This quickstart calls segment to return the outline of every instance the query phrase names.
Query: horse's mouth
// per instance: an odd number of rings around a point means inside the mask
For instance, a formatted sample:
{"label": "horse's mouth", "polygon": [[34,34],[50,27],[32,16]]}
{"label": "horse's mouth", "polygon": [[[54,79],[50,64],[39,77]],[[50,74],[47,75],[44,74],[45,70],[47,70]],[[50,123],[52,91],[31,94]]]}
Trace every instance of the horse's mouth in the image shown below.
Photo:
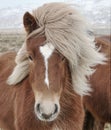
{"label": "horse's mouth", "polygon": [[36,113],[37,118],[42,121],[47,122],[51,122],[55,120],[56,120],[59,114],[59,113],[49,115],[45,115],[41,113]]}

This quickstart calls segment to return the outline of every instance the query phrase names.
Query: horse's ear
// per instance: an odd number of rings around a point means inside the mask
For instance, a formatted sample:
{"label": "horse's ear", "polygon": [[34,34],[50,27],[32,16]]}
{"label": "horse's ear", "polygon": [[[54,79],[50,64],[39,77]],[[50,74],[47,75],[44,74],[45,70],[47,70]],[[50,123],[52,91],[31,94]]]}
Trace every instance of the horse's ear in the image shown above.
{"label": "horse's ear", "polygon": [[38,26],[36,22],[34,17],[28,12],[26,12],[23,17],[23,22],[25,29],[28,34],[32,32],[34,30],[38,28]]}

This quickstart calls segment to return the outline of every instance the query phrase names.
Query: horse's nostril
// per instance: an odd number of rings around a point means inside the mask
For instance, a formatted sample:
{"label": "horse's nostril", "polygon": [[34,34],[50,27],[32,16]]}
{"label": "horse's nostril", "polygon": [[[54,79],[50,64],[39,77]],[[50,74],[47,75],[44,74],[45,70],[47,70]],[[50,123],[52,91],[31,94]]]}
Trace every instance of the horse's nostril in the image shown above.
{"label": "horse's nostril", "polygon": [[56,103],[55,105],[55,109],[54,113],[55,115],[58,111],[58,107]]}
{"label": "horse's nostril", "polygon": [[40,104],[37,104],[37,111],[40,112]]}

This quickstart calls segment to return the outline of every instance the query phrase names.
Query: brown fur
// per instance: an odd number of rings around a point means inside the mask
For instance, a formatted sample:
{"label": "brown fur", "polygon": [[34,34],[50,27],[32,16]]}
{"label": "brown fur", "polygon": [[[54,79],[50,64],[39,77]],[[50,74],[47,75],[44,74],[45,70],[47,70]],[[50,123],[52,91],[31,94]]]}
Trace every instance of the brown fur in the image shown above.
{"label": "brown fur", "polygon": [[[84,97],[84,101],[85,109],[91,113],[91,114],[94,118],[96,122],[100,122],[96,124],[100,125],[98,126],[98,130],[104,130],[104,124],[107,122],[111,123],[111,77],[111,60],[110,55],[111,57],[111,36],[104,36],[102,37],[96,38],[97,45],[101,47],[101,49],[100,51],[104,52],[108,58],[108,60],[106,64],[104,65],[98,65],[96,68],[96,72],[92,75],[90,80],[92,88],[93,88],[93,93],[92,91],[91,96],[86,96]],[[87,129],[87,125],[89,124],[88,122],[84,125],[86,125],[86,129],[85,127],[84,130],[90,130],[94,129],[90,125]],[[91,117],[87,119],[90,121]]]}

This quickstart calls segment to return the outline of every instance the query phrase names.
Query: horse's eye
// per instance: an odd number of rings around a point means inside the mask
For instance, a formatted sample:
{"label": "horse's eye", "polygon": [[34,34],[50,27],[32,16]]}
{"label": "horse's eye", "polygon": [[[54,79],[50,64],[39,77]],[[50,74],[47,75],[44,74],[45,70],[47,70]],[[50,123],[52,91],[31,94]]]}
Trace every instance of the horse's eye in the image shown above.
{"label": "horse's eye", "polygon": [[29,60],[33,61],[31,60],[33,60],[32,56],[28,56]]}
{"label": "horse's eye", "polygon": [[65,57],[62,57],[62,61],[66,60],[65,59]]}
{"label": "horse's eye", "polygon": [[61,61],[64,61],[65,59],[65,57],[63,56],[61,56]]}

